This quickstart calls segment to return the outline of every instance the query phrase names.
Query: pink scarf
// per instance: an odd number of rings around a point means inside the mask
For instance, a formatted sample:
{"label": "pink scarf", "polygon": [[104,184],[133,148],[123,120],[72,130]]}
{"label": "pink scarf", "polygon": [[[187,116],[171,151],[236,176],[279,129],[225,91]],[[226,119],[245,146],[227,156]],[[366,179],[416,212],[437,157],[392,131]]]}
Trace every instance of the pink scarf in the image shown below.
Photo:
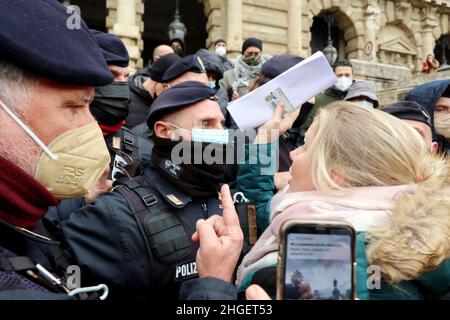
{"label": "pink scarf", "polygon": [[356,188],[344,195],[339,197],[328,196],[318,191],[294,193],[287,193],[287,188],[276,195],[272,200],[270,208],[271,224],[261,236],[255,245],[245,257],[238,270],[237,279],[237,286],[243,280],[250,267],[269,254],[278,251],[279,242],[278,238],[281,225],[288,220],[294,219],[299,220],[332,221],[348,223],[352,225],[356,231],[365,231],[370,228],[388,226],[391,212],[399,195],[409,190],[411,186],[404,186],[382,187],[370,187]]}

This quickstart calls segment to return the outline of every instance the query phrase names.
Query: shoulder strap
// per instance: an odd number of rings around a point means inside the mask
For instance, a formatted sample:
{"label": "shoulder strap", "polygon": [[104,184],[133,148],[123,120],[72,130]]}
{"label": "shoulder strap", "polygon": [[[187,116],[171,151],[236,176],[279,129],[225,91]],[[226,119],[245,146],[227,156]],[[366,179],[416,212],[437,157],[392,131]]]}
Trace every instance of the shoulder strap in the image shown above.
{"label": "shoulder strap", "polygon": [[133,161],[131,165],[127,166],[127,171],[132,178],[136,175],[137,169],[141,160],[140,153],[140,142],[137,136],[129,129],[125,127],[122,127],[121,133],[122,147],[122,151],[129,155]]}
{"label": "shoulder strap", "polygon": [[116,190],[126,199],[129,205],[132,210],[144,239],[147,249],[149,255],[154,257],[163,264],[172,264],[185,258],[191,253],[191,242],[185,231],[179,218],[173,213],[167,210],[160,210],[162,199],[157,197],[157,195],[150,184],[144,177],[141,176],[134,179],[119,178],[119,185]]}

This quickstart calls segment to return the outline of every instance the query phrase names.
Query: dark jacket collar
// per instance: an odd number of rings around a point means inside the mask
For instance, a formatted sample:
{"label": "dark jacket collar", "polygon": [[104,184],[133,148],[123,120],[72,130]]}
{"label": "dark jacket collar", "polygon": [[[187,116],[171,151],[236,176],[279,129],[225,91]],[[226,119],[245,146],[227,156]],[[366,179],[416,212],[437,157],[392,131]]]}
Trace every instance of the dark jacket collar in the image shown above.
{"label": "dark jacket collar", "polygon": [[149,161],[145,167],[144,174],[145,178],[149,181],[166,201],[175,208],[180,209],[184,208],[192,201],[192,197],[186,194],[175,187],[161,174],[154,164]]}

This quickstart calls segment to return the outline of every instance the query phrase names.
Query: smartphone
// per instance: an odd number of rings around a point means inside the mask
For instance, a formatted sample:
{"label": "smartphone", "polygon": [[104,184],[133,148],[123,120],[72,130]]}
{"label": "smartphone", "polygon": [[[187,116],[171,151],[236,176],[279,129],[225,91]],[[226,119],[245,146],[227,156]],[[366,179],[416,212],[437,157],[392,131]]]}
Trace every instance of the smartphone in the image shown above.
{"label": "smartphone", "polygon": [[351,225],[334,222],[321,222],[289,220],[282,225],[280,232],[280,246],[277,270],[277,299],[282,300],[352,300],[356,298],[355,277],[356,262],[355,257],[355,231]]}

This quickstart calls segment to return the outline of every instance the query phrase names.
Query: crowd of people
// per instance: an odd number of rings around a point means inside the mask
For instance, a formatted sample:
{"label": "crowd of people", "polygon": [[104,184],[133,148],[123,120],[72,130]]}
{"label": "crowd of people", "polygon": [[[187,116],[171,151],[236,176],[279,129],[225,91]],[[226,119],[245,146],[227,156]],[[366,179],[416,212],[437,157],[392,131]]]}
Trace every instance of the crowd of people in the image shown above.
{"label": "crowd of people", "polygon": [[[0,0],[0,236],[0,299],[38,299],[61,300],[90,299],[129,300],[142,299],[223,300],[275,298],[280,226],[289,219],[345,222],[357,231],[357,299],[450,299],[450,123],[450,79],[433,81],[416,87],[401,101],[382,107],[374,82],[358,79],[350,61],[340,61],[333,66],[337,83],[286,116],[283,104],[277,106],[272,117],[251,136],[239,129],[226,107],[301,62],[305,58],[290,54],[263,56],[263,41],[250,37],[243,42],[241,55],[235,60],[228,57],[226,40],[217,39],[210,50],[204,49],[188,56],[183,38],[156,47],[147,66],[130,75],[128,51],[119,36],[89,29],[83,21],[78,29],[66,28],[67,10],[55,0]],[[381,287],[373,289],[367,286],[367,267],[375,264],[381,271]]]}

